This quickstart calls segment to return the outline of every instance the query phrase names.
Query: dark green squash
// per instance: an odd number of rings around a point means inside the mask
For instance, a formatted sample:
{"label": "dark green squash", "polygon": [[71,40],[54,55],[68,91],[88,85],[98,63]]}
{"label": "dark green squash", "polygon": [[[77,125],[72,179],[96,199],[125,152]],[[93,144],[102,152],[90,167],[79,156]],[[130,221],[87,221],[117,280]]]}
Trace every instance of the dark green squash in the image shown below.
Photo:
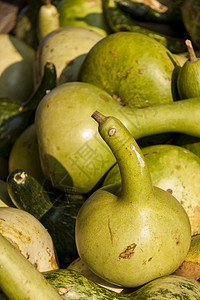
{"label": "dark green squash", "polygon": [[85,199],[81,195],[77,196],[73,195],[68,195],[55,190],[45,190],[44,188],[35,178],[28,174],[23,170],[17,169],[10,173],[7,179],[7,188],[10,197],[15,206],[30,213],[38,219],[48,230],[53,240],[55,246],[59,261],[61,265],[66,265],[78,257],[75,241],[75,223],[77,214]]}
{"label": "dark green squash", "polygon": [[128,31],[136,32],[144,34],[158,41],[165,46],[171,51],[174,53],[178,53],[186,51],[186,48],[184,44],[184,39],[181,37],[175,37],[160,33],[157,31],[148,29],[143,26],[139,25],[127,12],[125,12],[118,7],[117,2],[116,0],[103,0],[103,5],[104,15],[107,22],[113,32]]}
{"label": "dark green squash", "polygon": [[62,299],[69,299],[80,300],[84,299],[100,300],[104,300],[108,299],[117,300],[121,299],[126,300],[130,299],[137,300],[163,300],[173,299],[182,300],[200,300],[200,283],[192,279],[180,276],[170,275],[163,277],[158,278],[131,292],[127,294],[120,294],[100,286],[85,277],[79,273],[75,271],[66,269],[59,269],[53,271],[43,272],[44,277],[46,278],[48,282],[56,288]]}

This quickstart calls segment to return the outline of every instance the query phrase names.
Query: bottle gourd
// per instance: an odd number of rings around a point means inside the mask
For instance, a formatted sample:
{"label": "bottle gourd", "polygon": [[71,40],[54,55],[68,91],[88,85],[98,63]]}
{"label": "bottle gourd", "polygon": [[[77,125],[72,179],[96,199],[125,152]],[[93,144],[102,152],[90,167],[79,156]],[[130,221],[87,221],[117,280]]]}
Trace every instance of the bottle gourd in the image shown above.
{"label": "bottle gourd", "polygon": [[144,160],[142,152],[133,137],[121,121],[113,117],[106,117],[97,111],[91,116],[99,123],[99,132],[101,136],[113,152],[119,165],[121,176],[121,185],[109,185],[95,191],[84,203],[80,209],[76,221],[76,227],[75,234],[77,249],[80,256],[83,261],[95,274],[108,281],[117,285],[127,287],[134,287],[142,285],[153,279],[169,274],[175,271],[183,261],[189,249],[191,240],[191,227],[187,214],[176,198],[162,189],[153,186],[148,168]]}

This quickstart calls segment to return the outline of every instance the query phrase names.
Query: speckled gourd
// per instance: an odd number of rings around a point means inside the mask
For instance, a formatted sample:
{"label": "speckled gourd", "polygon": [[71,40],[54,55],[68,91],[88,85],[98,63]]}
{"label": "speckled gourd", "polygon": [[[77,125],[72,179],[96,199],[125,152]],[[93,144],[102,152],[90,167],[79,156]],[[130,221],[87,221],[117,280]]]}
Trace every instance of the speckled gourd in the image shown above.
{"label": "speckled gourd", "polygon": [[115,156],[120,168],[122,183],[118,185],[112,185],[96,190],[84,203],[80,209],[76,221],[76,229],[75,233],[77,249],[80,257],[87,266],[97,275],[107,281],[125,287],[134,287],[142,285],[155,278],[169,274],[175,271],[183,261],[189,249],[191,240],[191,229],[189,219],[185,211],[177,199],[165,191],[152,185],[152,181],[148,169],[141,151],[131,134],[119,120],[113,117],[106,117],[97,111],[91,116],[99,123],[99,132],[101,136],[111,149]]}

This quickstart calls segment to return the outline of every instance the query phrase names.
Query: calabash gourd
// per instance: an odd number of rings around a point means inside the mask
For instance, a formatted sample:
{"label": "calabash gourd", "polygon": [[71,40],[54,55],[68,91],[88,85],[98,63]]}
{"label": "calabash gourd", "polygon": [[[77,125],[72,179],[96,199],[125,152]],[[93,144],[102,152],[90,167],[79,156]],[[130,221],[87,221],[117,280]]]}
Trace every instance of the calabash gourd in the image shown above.
{"label": "calabash gourd", "polygon": [[[35,124],[41,164],[43,172],[55,187],[69,193],[84,194],[89,193],[95,188],[102,185],[103,178],[110,168],[115,164],[116,160],[109,148],[101,139],[96,132],[96,127],[90,115],[97,109],[106,115],[113,115],[122,121],[136,140],[154,134],[170,132],[180,132],[195,136],[200,136],[199,123],[200,102],[198,98],[153,105],[142,109],[138,108],[129,108],[129,106],[122,106],[116,101],[105,91],[91,84],[80,82],[68,82],[57,87],[45,96],[40,103],[36,112]],[[85,99],[87,99],[87,105],[85,105]]]}
{"label": "calabash gourd", "polygon": [[95,111],[92,116],[99,123],[99,132],[102,138],[108,145],[115,156],[120,168],[122,185],[113,185],[105,187],[95,191],[84,203],[80,209],[76,221],[76,228],[75,235],[77,248],[79,255],[83,261],[93,272],[105,280],[118,285],[126,287],[134,287],[142,285],[149,281],[161,276],[167,275],[175,271],[183,261],[189,249],[191,240],[191,228],[188,216],[178,200],[165,191],[152,185],[152,181],[148,169],[141,151],[131,134],[119,120],[113,117],[106,117],[99,112]]}
{"label": "calabash gourd", "polygon": [[[154,185],[172,194],[182,205],[187,213],[190,220],[192,235],[200,233],[200,219],[199,208],[200,204],[199,200],[200,184],[199,186],[200,178],[200,158],[189,150],[179,146],[165,144],[163,145],[154,145],[142,148],[141,150],[144,156],[144,159],[150,172],[153,184]],[[118,165],[116,163],[106,175],[103,182],[103,186],[110,184],[121,182],[120,170]]]}

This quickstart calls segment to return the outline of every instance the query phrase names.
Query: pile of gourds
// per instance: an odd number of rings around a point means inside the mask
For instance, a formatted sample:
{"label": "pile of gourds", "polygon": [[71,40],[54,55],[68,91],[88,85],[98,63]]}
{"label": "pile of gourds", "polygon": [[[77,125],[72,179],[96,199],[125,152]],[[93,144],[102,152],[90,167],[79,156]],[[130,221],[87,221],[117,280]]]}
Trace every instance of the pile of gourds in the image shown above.
{"label": "pile of gourds", "polygon": [[156,0],[103,0],[93,1],[79,0],[37,1],[29,0],[26,6],[18,13],[15,25],[10,33],[0,33],[0,198],[0,299],[20,300],[25,299],[173,299],[200,299],[200,208],[200,129],[199,125],[200,111],[200,62],[198,56],[200,48],[200,18],[196,12],[200,6],[200,1],[188,0],[168,1],[164,4]]}

